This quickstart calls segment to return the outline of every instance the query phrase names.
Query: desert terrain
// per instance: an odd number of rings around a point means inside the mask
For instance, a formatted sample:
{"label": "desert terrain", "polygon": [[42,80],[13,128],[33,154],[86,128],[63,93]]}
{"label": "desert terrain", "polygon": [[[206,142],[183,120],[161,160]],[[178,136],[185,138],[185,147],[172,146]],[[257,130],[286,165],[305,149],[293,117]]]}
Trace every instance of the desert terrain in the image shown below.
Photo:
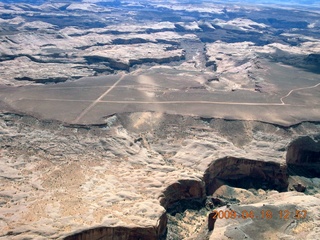
{"label": "desert terrain", "polygon": [[[315,1],[311,4],[277,3],[228,2],[154,1],[85,0],[81,1],[15,1],[4,0],[0,4],[0,239],[94,239],[120,240],[151,239],[317,239],[320,233],[320,8]],[[213,219],[214,211],[220,214]]]}

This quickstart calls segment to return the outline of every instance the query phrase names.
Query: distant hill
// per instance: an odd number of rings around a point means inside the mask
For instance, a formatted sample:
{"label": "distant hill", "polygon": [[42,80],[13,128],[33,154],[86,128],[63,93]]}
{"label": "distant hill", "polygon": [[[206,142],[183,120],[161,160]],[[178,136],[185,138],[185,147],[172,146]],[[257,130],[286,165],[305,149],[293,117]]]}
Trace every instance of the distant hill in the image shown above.
{"label": "distant hill", "polygon": [[[319,0],[226,0],[222,2],[237,2],[241,3],[242,2],[264,4],[276,4],[274,3],[283,4],[297,4],[310,5],[319,4]],[[48,0],[50,1],[44,0],[0,0],[0,2],[7,3],[27,3],[37,5],[43,4],[45,2],[90,2],[90,0]],[[204,2],[213,2],[213,0],[178,0],[180,1],[175,1],[173,2],[188,3],[193,3],[198,4]],[[91,1],[96,3],[99,2],[103,3],[104,2],[110,2],[110,0],[95,0]],[[129,2],[131,1],[133,2],[138,0],[125,0],[125,2]],[[160,2],[157,0],[150,0],[147,2],[151,2],[155,1]],[[146,0],[140,0],[140,2],[144,2]]]}
{"label": "distant hill", "polygon": [[[319,3],[319,1],[317,0],[243,0],[238,2],[248,2],[255,3],[272,4],[276,3],[283,4],[298,4],[311,5]],[[228,2],[237,2],[239,1],[229,0],[225,0]],[[208,2],[211,0],[207,0]]]}

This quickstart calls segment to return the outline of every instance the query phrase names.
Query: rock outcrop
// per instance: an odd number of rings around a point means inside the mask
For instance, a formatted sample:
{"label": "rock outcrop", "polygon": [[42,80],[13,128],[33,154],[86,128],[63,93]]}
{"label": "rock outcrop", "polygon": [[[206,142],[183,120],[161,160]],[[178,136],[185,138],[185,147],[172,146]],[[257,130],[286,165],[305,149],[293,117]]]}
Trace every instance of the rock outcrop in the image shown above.
{"label": "rock outcrop", "polygon": [[286,156],[286,161],[290,169],[294,175],[298,175],[313,176],[315,177],[320,176],[320,142],[308,136],[304,136],[297,139],[293,141],[289,144]]}
{"label": "rock outcrop", "polygon": [[103,64],[106,66],[116,70],[123,70],[128,71],[130,66],[127,64],[114,60],[114,59],[102,56],[98,56],[99,55],[95,56],[86,56],[84,57],[89,65],[94,64],[98,64],[96,63]]}
{"label": "rock outcrop", "polygon": [[171,207],[172,205],[180,200],[190,200],[188,201],[195,200],[204,200],[206,196],[205,193],[205,187],[203,181],[199,179],[200,180],[186,179],[182,179],[184,180],[179,180],[179,181],[170,185],[164,190],[162,198],[160,200],[161,205],[166,209]]}
{"label": "rock outcrop", "polygon": [[167,224],[167,217],[164,213],[159,220],[158,226],[142,227],[99,227],[86,230],[73,234],[64,238],[64,240],[98,240],[102,239],[107,240],[134,240],[138,239],[143,240],[157,240],[162,238],[165,236]]}
{"label": "rock outcrop", "polygon": [[[215,191],[216,196],[209,196],[219,200],[211,202],[222,205],[259,203],[272,193],[269,189],[284,189],[287,181],[284,152],[292,139],[318,131],[319,125],[315,123],[302,123],[289,128],[278,129],[273,125],[257,122],[216,121],[212,119],[202,119],[172,115],[164,115],[155,122],[155,114],[147,114],[146,122],[142,122],[143,130],[131,125],[131,120],[142,119],[142,115],[137,113],[126,115],[108,117],[104,125],[72,125],[50,120],[45,121],[28,116],[7,113],[0,115],[0,128],[2,149],[0,153],[1,167],[0,175],[3,184],[0,193],[1,209],[0,240],[6,240],[11,238],[48,239],[131,239],[156,239],[166,232],[168,226],[168,238],[179,233],[178,240],[198,233],[203,226],[204,234],[208,234],[207,215],[213,209],[206,209],[204,202],[209,194]],[[302,180],[297,177],[292,184],[300,183],[306,187],[306,193],[316,195],[318,191],[319,179]],[[238,132],[239,137],[250,138],[237,146],[238,139],[229,138],[226,129]],[[218,236],[221,219],[217,219],[212,236]],[[220,184],[229,185],[214,191]],[[241,134],[244,131],[251,131],[248,135]],[[302,194],[291,190],[290,194]],[[168,225],[165,214],[166,210],[168,214]],[[224,157],[227,153],[234,157]],[[228,186],[240,187],[236,189]],[[252,188],[266,188],[256,190]],[[286,208],[279,206],[279,210]],[[176,220],[169,219],[176,216]],[[304,209],[303,205],[298,209]]]}
{"label": "rock outcrop", "polygon": [[288,182],[288,177],[286,169],[286,166],[284,166],[279,163],[258,161],[254,160],[237,158],[233,157],[226,157],[213,161],[205,172],[204,176],[204,180],[206,185],[206,191],[207,195],[211,195],[217,189],[222,185],[226,183],[232,186],[246,188],[256,188],[275,189],[281,191],[287,190]]}
{"label": "rock outcrop", "polygon": [[320,142],[315,140],[308,136],[307,136],[296,139],[292,142],[291,143],[288,147],[286,158],[287,164],[307,165],[320,164]]}
{"label": "rock outcrop", "polygon": [[311,196],[305,196],[304,194],[295,192],[280,193],[274,192],[270,192],[261,202],[253,204],[240,205],[231,205],[227,208],[225,207],[217,209],[219,211],[233,211],[237,213],[236,218],[232,219],[221,218],[216,221],[214,230],[211,235],[210,240],[219,239],[225,240],[252,239],[306,239],[310,240],[318,238],[320,232],[314,232],[313,229],[317,226],[319,226],[319,220],[316,216],[319,212],[319,198]]}
{"label": "rock outcrop", "polygon": [[313,54],[309,54],[305,59],[305,63],[308,64],[315,65],[313,66],[319,67],[320,65],[320,54],[315,54],[315,53]]}

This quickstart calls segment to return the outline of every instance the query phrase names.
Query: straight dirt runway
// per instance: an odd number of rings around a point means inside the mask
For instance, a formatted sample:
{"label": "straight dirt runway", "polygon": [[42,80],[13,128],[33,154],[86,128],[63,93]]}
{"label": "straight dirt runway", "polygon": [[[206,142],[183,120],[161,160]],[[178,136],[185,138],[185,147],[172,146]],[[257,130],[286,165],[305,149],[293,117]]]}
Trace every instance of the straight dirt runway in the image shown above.
{"label": "straight dirt runway", "polygon": [[73,122],[74,123],[78,123],[92,108],[99,102],[110,92],[117,86],[124,77],[126,75],[124,75],[120,77],[118,81],[117,81],[106,91],[98,98],[93,102],[85,109],[80,114]]}

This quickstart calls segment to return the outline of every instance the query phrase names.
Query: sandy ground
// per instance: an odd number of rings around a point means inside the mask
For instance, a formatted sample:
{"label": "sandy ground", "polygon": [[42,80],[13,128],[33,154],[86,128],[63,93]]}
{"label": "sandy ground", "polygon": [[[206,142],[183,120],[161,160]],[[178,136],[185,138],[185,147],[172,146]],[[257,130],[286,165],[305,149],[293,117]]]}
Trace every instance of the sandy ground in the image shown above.
{"label": "sandy ground", "polygon": [[[320,111],[317,104],[320,100],[318,92],[320,88],[317,75],[302,83],[300,81],[290,82],[288,77],[288,88],[282,81],[276,82],[272,76],[264,75],[265,82],[273,85],[273,90],[262,92],[257,92],[249,88],[240,89],[233,91],[224,90],[218,91],[207,87],[195,73],[179,73],[179,71],[163,69],[152,69],[143,72],[128,74],[124,73],[116,76],[94,77],[73,82],[42,86],[29,86],[16,88],[12,87],[2,87],[0,100],[18,111],[24,112],[47,119],[55,119],[66,122],[86,124],[103,123],[103,117],[122,112],[146,112],[150,111],[165,113],[245,120],[256,120],[284,125],[289,125],[304,121],[319,121]],[[264,62],[270,72],[279,71],[280,65]],[[278,78],[286,79],[285,67],[282,67],[284,72],[281,76],[278,72]],[[293,75],[297,70],[293,69],[288,74]],[[313,73],[308,73],[311,77]]]}

